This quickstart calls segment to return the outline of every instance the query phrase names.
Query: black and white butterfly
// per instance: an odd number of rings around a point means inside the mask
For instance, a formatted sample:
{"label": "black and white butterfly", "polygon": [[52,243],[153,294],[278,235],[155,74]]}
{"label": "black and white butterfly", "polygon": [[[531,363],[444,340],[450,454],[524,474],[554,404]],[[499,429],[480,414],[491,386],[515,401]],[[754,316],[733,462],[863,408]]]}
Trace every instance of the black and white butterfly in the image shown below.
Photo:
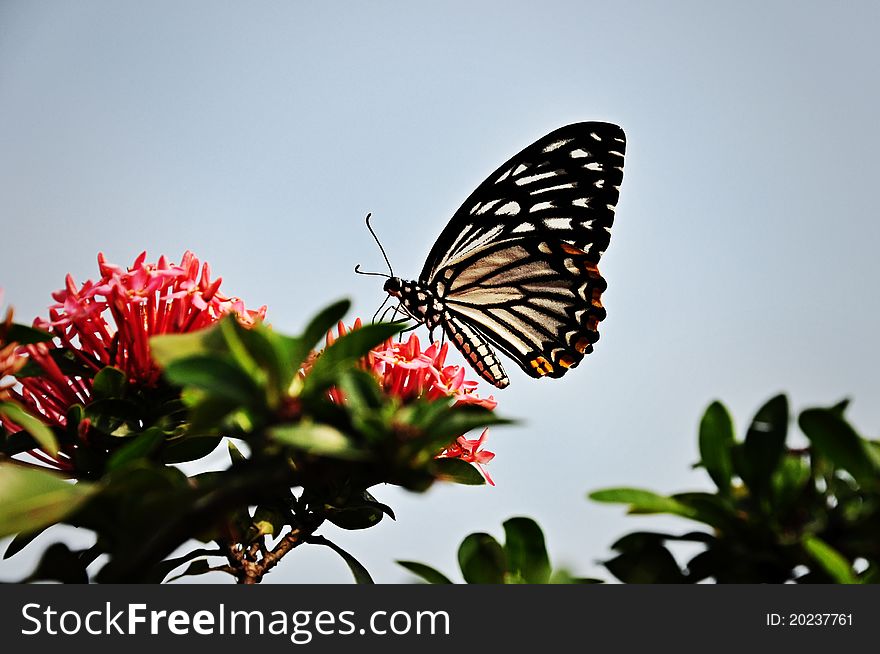
{"label": "black and white butterfly", "polygon": [[607,285],[596,266],[607,247],[623,174],[625,135],[619,126],[600,122],[582,122],[559,128],[524,149],[492,173],[468,198],[451,219],[429,253],[417,282],[391,276],[383,290],[400,301],[402,310],[432,331],[439,326],[483,378],[502,389],[510,383],[493,347],[507,355],[532,377],[560,377],[577,365],[599,339],[598,324],[607,315],[600,298]]}

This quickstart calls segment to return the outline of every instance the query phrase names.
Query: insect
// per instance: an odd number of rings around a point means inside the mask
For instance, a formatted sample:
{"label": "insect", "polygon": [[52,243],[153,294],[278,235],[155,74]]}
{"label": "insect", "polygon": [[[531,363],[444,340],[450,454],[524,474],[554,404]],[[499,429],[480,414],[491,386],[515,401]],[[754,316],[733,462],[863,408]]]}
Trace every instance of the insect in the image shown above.
{"label": "insect", "polygon": [[620,126],[599,122],[583,122],[560,127],[522,150],[490,175],[457,210],[430,251],[417,282],[389,275],[383,288],[411,318],[433,330],[439,327],[483,378],[501,389],[510,383],[495,349],[509,356],[531,377],[561,377],[583,359],[599,338],[598,324],[607,315],[600,298],[607,285],[596,266],[607,247],[623,174],[625,136]]}

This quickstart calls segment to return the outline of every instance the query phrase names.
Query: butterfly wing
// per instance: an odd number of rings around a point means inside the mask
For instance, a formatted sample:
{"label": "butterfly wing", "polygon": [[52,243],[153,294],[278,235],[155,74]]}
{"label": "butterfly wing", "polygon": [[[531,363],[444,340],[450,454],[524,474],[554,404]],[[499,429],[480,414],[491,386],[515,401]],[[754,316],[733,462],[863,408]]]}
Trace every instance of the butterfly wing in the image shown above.
{"label": "butterfly wing", "polygon": [[609,123],[585,122],[568,125],[552,132],[526,148],[498,168],[473,192],[453,216],[430,251],[419,280],[427,283],[453,261],[462,259],[470,252],[505,239],[539,240],[548,239],[564,242],[588,254],[596,264],[608,245],[623,172],[625,137],[621,128]]}
{"label": "butterfly wing", "polygon": [[[420,280],[444,301],[448,314],[445,322],[471,326],[478,344],[481,337],[514,360],[532,377],[561,377],[569,368],[575,367],[598,339],[598,324],[606,315],[600,299],[606,285],[596,265],[607,246],[622,177],[625,138],[620,127],[604,123],[579,123],[558,129],[519,153],[496,171],[468,198],[452,219],[430,253]],[[482,350],[477,358],[465,351],[484,377],[500,386],[490,373],[492,361],[482,359]],[[450,337],[456,338],[447,326]]]}

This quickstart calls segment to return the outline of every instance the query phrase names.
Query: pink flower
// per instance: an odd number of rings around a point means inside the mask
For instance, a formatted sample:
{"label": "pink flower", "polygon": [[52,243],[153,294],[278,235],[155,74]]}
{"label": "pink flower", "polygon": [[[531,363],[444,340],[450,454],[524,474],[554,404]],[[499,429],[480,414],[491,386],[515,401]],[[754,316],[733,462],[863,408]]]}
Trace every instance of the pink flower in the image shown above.
{"label": "pink flower", "polygon": [[490,485],[495,485],[488,472],[482,466],[494,458],[495,454],[491,452],[481,449],[486,438],[488,430],[488,428],[483,430],[481,436],[475,440],[468,440],[463,436],[458,437],[455,443],[445,450],[439,456],[443,458],[457,458],[475,465],[482,473]]}
{"label": "pink flower", "polygon": [[[25,359],[17,355],[18,343],[7,340],[7,333],[13,322],[13,311],[11,307],[6,310],[5,318],[0,323],[0,402],[11,397],[10,390],[16,382],[11,378],[27,363]],[[0,288],[0,306],[2,306],[3,290]]]}
{"label": "pink flower", "polygon": [[[18,356],[29,359],[39,365],[44,374],[19,378],[20,390],[12,392],[26,409],[49,425],[66,426],[66,415],[72,405],[87,405],[92,399],[92,376],[67,374],[58,367],[53,355],[61,347],[72,353],[80,365],[94,373],[106,366],[113,366],[123,371],[130,383],[153,388],[158,382],[162,373],[151,357],[149,339],[153,335],[191,332],[210,326],[226,315],[233,314],[242,325],[249,326],[264,318],[266,307],[255,311],[247,310],[241,300],[219,294],[220,278],[212,281],[208,264],[201,264],[192,252],[186,251],[179,264],[173,264],[163,256],[155,263],[146,263],[146,252],[141,253],[130,268],[124,268],[107,262],[102,252],[97,256],[101,278],[96,282],[88,280],[79,287],[70,275],[66,276],[64,288],[52,294],[55,303],[49,307],[49,319],[35,319],[34,325],[53,334],[56,341],[25,346],[18,349]],[[63,451],[60,460],[53,462],[59,467],[71,467]],[[12,431],[18,431],[15,425],[6,425]]]}
{"label": "pink flower", "polygon": [[[435,400],[451,398],[454,407],[473,404],[492,410],[498,405],[493,396],[483,398],[476,394],[477,382],[465,379],[465,367],[445,364],[449,344],[433,343],[423,351],[418,336],[412,333],[406,342],[394,342],[392,338],[371,351],[361,363],[362,367],[372,373],[376,377],[386,394],[401,399],[404,403],[420,398]],[[482,466],[494,457],[494,453],[480,450],[489,430],[484,430],[478,440],[467,440],[461,435],[454,443],[439,453],[437,457],[450,458],[459,458],[477,466],[490,484],[495,484]],[[328,332],[326,345],[330,345],[347,331],[345,325],[340,322],[337,327],[338,337]],[[333,401],[341,404],[346,401],[340,389],[334,388],[329,392]],[[308,372],[314,357],[304,367],[304,375]],[[351,329],[358,329],[362,323],[357,319]]]}

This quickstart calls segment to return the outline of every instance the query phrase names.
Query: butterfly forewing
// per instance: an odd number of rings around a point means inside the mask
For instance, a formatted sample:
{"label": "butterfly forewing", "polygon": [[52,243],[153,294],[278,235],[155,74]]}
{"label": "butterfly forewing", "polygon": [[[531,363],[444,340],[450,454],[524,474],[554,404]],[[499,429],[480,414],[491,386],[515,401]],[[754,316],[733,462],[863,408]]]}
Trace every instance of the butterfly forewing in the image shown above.
{"label": "butterfly forewing", "polygon": [[549,238],[567,243],[586,253],[597,263],[608,244],[621,182],[625,150],[625,135],[617,125],[590,122],[569,125],[553,132],[526,148],[492,173],[460,207],[441,234],[428,256],[420,277],[423,282],[431,282],[438,270],[484,246],[507,238],[536,239]]}

